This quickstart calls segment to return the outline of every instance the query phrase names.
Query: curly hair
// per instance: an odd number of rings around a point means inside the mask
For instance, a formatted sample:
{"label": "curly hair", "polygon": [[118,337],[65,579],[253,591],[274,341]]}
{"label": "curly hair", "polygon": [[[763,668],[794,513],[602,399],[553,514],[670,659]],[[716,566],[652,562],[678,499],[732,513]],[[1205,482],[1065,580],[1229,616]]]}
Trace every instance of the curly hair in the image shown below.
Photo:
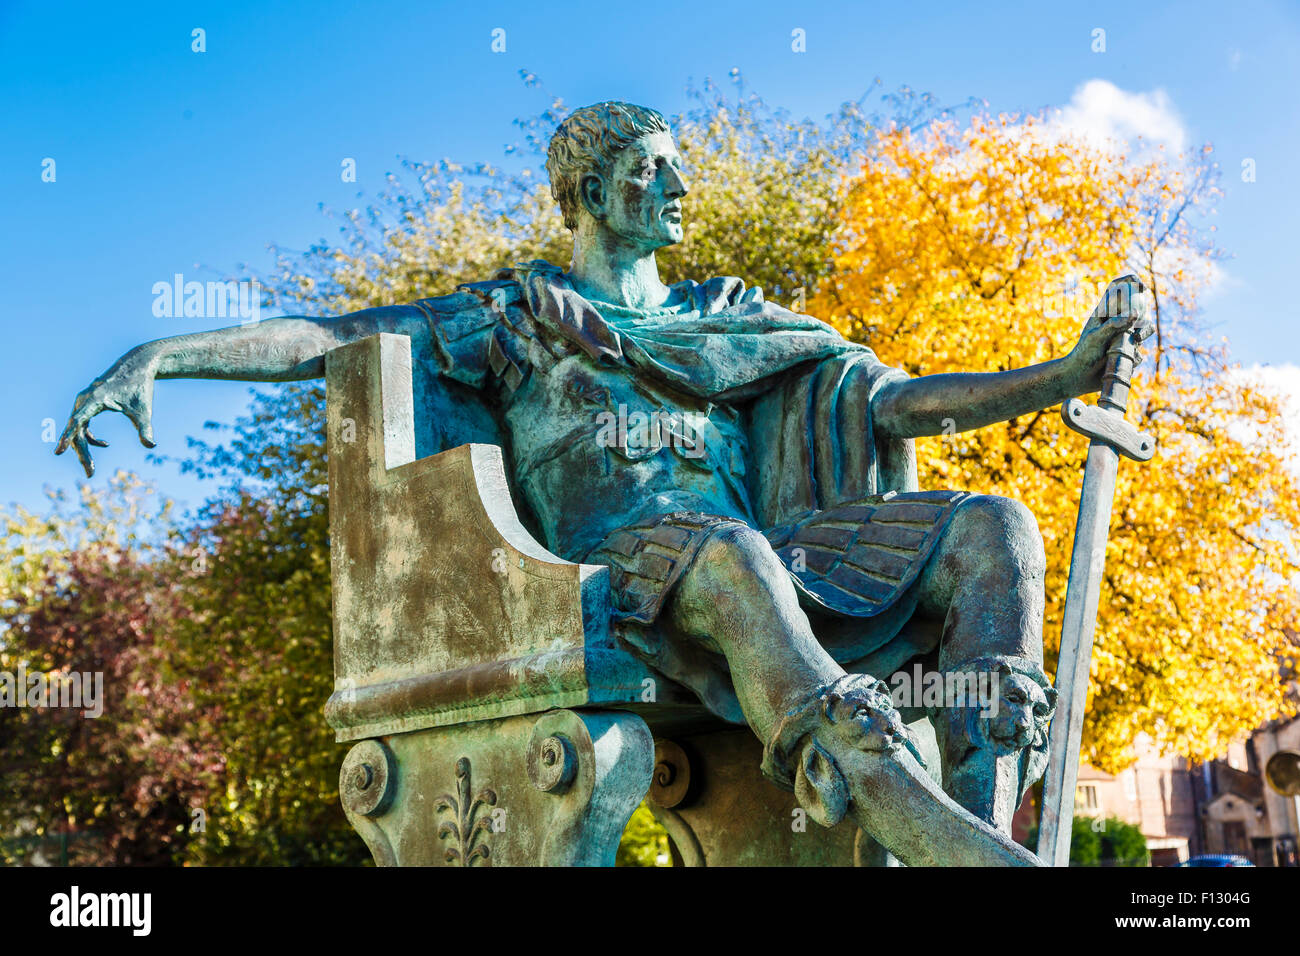
{"label": "curly hair", "polygon": [[662,115],[653,109],[615,101],[608,101],[577,109],[561,122],[550,140],[546,165],[553,196],[560,206],[565,228],[575,230],[578,224],[579,198],[579,184],[583,176],[590,172],[601,172],[607,169],[620,152],[641,136],[658,132],[670,132],[670,127]]}

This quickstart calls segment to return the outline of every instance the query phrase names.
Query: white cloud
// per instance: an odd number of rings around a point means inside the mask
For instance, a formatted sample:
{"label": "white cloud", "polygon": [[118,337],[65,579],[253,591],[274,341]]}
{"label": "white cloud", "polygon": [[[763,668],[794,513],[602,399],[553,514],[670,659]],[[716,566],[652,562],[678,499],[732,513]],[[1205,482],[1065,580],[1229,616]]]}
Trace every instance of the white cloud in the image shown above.
{"label": "white cloud", "polygon": [[[1279,365],[1255,365],[1244,367],[1234,373],[1238,379],[1273,393],[1282,399],[1284,429],[1288,439],[1287,460],[1292,471],[1300,476],[1300,366],[1287,363]],[[1239,432],[1238,437],[1245,439],[1246,435]]]}
{"label": "white cloud", "polygon": [[1101,149],[1116,143],[1133,144],[1140,136],[1145,144],[1164,144],[1175,154],[1182,152],[1188,141],[1188,133],[1168,94],[1159,88],[1147,93],[1125,91],[1107,80],[1091,79],[1076,88],[1069,103],[1057,111],[1052,123],[1060,132],[1079,136]]}
{"label": "white cloud", "polygon": [[1157,250],[1154,265],[1157,276],[1170,277],[1182,269],[1192,284],[1200,284],[1199,300],[1202,305],[1215,296],[1241,285],[1240,281],[1230,274],[1219,261],[1189,249],[1166,247]]}
{"label": "white cloud", "polygon": [[[1129,92],[1104,79],[1091,79],[1076,87],[1068,104],[1047,112],[1045,123],[1038,135],[1052,143],[1066,138],[1081,139],[1094,149],[1112,151],[1124,149],[1134,160],[1142,160],[1146,152],[1164,145],[1166,161],[1175,166],[1181,165],[1177,157],[1189,147],[1190,134],[1169,95],[1160,87],[1148,92]],[[1230,288],[1235,281],[1220,262],[1186,249],[1173,251],[1161,249],[1156,264],[1157,273],[1169,276],[1181,268],[1195,281],[1202,283],[1200,295],[1202,303]]]}

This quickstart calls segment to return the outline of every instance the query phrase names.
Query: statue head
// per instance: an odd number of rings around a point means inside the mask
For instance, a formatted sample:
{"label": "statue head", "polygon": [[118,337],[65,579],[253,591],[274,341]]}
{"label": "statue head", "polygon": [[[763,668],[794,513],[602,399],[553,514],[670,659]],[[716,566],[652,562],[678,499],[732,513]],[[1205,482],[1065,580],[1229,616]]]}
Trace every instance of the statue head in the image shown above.
{"label": "statue head", "polygon": [[560,206],[565,226],[578,236],[608,234],[645,252],[681,241],[683,236],[680,198],[687,193],[678,153],[667,122],[656,110],[619,102],[605,102],[575,110],[559,126],[550,141],[546,165],[553,195]]}

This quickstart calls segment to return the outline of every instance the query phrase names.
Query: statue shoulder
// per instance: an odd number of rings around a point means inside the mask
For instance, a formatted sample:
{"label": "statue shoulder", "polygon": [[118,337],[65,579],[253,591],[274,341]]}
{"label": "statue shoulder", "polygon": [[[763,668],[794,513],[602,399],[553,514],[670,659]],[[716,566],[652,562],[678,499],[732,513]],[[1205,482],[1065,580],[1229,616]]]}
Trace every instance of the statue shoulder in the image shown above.
{"label": "statue shoulder", "polygon": [[435,335],[442,341],[454,341],[495,326],[507,312],[520,306],[523,296],[519,283],[512,277],[502,277],[500,272],[493,279],[462,284],[451,294],[417,300],[413,304],[425,314]]}
{"label": "statue shoulder", "polygon": [[537,350],[531,348],[533,336],[523,289],[513,269],[501,269],[489,280],[460,284],[452,294],[419,300],[413,304],[423,312],[428,322],[435,351],[443,374],[475,387],[482,387],[491,379],[500,379],[513,389],[522,381]]}

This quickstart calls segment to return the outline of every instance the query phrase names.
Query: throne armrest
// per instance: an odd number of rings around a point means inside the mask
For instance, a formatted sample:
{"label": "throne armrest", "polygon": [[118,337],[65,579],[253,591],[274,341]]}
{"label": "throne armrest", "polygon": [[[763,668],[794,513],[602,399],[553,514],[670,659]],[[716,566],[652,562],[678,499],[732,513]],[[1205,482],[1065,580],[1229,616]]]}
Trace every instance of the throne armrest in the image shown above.
{"label": "throne armrest", "polygon": [[574,706],[645,702],[649,670],[610,641],[609,568],[564,561],[530,537],[512,504],[501,447],[470,443],[417,460],[410,337],[381,333],[332,351],[326,357],[329,500],[336,689],[326,706],[326,717],[341,741]]}

